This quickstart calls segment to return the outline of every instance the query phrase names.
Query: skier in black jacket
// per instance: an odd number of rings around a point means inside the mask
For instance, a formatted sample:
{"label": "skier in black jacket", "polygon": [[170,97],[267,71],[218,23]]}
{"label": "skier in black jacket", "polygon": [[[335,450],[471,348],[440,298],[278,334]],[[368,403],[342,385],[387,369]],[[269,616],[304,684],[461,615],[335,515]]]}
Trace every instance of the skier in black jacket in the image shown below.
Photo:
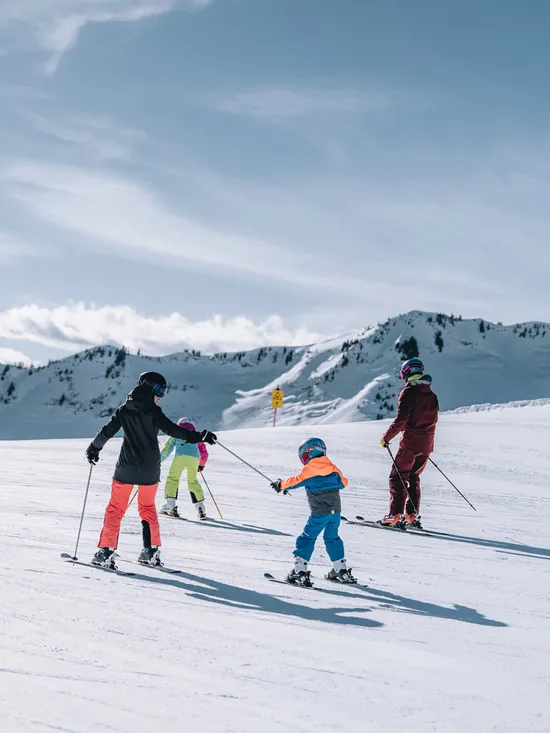
{"label": "skier in black jacket", "polygon": [[90,464],[98,463],[100,450],[122,428],[125,434],[113,477],[111,497],[105,513],[104,524],[92,563],[113,569],[116,568],[113,555],[118,543],[120,528],[134,485],[138,485],[138,509],[142,522],[143,543],[144,547],[139,557],[139,563],[150,565],[160,565],[160,532],[155,503],[156,492],[160,478],[161,465],[158,438],[159,431],[190,443],[206,442],[212,445],[216,443],[216,435],[208,430],[196,431],[183,428],[171,421],[156,403],[166,394],[167,384],[164,376],[155,372],[146,372],[140,375],[137,386],[130,393],[125,403],[119,407],[109,421],[99,432],[85,452]]}

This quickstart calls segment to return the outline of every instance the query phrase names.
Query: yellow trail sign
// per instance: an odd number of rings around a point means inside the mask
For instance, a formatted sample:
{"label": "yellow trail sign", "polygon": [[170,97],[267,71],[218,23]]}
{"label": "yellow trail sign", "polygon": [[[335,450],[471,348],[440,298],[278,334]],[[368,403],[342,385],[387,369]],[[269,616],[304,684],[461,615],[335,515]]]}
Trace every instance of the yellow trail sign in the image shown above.
{"label": "yellow trail sign", "polygon": [[271,405],[273,409],[279,409],[283,407],[284,395],[283,390],[275,389],[272,393]]}

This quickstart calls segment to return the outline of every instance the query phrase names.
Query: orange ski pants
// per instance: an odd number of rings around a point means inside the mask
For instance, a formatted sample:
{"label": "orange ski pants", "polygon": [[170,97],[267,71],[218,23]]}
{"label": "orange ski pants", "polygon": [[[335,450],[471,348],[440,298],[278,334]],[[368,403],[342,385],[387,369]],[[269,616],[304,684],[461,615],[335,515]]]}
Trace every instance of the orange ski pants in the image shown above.
{"label": "orange ski pants", "polygon": [[[117,547],[121,523],[128,506],[133,485],[121,483],[113,479],[110,500],[105,512],[104,523],[100,536],[98,547]],[[156,491],[159,484],[138,486],[138,510],[144,529],[144,539],[150,532],[150,544],[154,546],[161,546],[159,522],[155,504]]]}

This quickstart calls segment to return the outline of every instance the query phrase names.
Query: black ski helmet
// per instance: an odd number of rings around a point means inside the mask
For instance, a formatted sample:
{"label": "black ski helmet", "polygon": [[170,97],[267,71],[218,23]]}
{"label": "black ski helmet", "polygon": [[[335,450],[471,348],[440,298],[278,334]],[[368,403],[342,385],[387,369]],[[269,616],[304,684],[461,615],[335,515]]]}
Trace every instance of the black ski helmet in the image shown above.
{"label": "black ski helmet", "polygon": [[153,395],[161,398],[166,394],[167,388],[167,383],[165,378],[159,373],[150,371],[140,374],[138,381],[138,385],[147,385],[151,387],[153,392]]}

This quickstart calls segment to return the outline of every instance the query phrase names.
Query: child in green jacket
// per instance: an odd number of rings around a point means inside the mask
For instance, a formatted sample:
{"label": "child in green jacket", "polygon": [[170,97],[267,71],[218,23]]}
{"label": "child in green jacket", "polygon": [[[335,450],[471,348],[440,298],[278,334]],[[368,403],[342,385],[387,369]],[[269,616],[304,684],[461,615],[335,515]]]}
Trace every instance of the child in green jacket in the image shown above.
{"label": "child in green jacket", "polygon": [[[199,519],[203,520],[207,518],[204,502],[204,494],[198,479],[198,473],[204,469],[208,459],[208,452],[205,443],[192,444],[182,440],[170,438],[165,445],[161,453],[161,461],[164,461],[175,449],[175,454],[165,484],[165,497],[166,501],[161,510],[162,514],[176,518],[180,517],[176,504],[178,496],[180,481],[183,471],[187,470],[187,482],[192,502],[196,507]],[[193,423],[187,418],[182,418],[177,422],[180,427],[190,430],[194,430]]]}

